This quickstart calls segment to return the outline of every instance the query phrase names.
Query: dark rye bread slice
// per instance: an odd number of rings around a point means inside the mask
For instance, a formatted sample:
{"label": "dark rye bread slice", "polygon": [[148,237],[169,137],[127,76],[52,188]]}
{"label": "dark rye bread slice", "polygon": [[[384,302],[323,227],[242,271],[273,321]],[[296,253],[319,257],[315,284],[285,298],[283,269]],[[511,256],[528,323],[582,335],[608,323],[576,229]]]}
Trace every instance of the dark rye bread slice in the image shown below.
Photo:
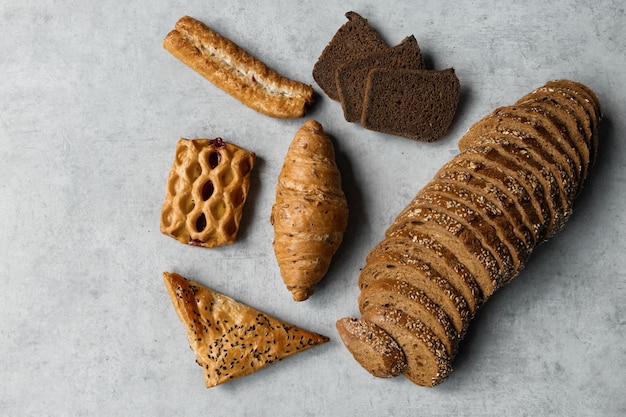
{"label": "dark rye bread slice", "polygon": [[444,345],[431,330],[420,321],[397,309],[382,307],[376,307],[366,311],[363,318],[378,325],[394,338],[402,348],[407,358],[407,366],[403,372],[404,376],[416,385],[433,387],[441,383],[452,371],[452,360],[447,353]]}
{"label": "dark rye bread slice", "polygon": [[360,122],[361,118],[364,100],[366,83],[368,74],[373,68],[397,68],[420,69],[424,68],[424,63],[416,38],[412,35],[407,37],[398,45],[381,52],[370,55],[365,58],[354,60],[342,66],[337,70],[336,77],[337,88],[345,119],[349,122]]}
{"label": "dark rye bread slice", "polygon": [[433,142],[443,137],[447,132],[456,112],[459,99],[460,83],[452,68],[440,71],[428,70],[394,69],[377,68],[370,71],[367,78],[361,125],[367,129],[420,141]]}
{"label": "dark rye bread slice", "polygon": [[435,303],[420,289],[402,280],[382,279],[374,282],[361,292],[358,302],[361,314],[368,310],[379,306],[395,308],[424,323],[443,343],[450,357],[454,357],[460,340],[460,336],[449,317],[442,308]]}
{"label": "dark rye bread slice", "polygon": [[374,53],[386,50],[388,46],[380,37],[378,33],[369,25],[367,20],[354,11],[346,13],[348,22],[341,26],[324,49],[314,66],[312,72],[313,78],[322,90],[333,100],[339,100],[339,95],[336,83],[336,72],[339,67],[353,60],[362,58]]}
{"label": "dark rye bread slice", "polygon": [[521,105],[500,107],[472,126],[459,144],[461,150],[467,147],[469,143],[476,143],[475,138],[484,133],[502,132],[507,133],[521,133],[521,137],[524,141],[524,148],[536,152],[537,156],[548,164],[560,168],[555,173],[557,178],[561,181],[561,187],[564,199],[571,202],[576,194],[580,177],[581,158],[577,151],[559,129],[557,125],[549,118]]}
{"label": "dark rye bread slice", "polygon": [[440,179],[432,182],[428,187],[428,191],[446,196],[446,197],[460,202],[465,205],[471,210],[481,216],[485,222],[489,224],[500,240],[507,247],[512,259],[513,265],[513,274],[516,275],[524,266],[532,250],[532,246],[528,246],[525,241],[518,236],[512,223],[503,215],[501,210],[482,195],[478,194],[472,190],[459,184]]}
{"label": "dark rye bread slice", "polygon": [[359,287],[362,291],[380,279],[391,279],[404,281],[422,290],[429,298],[443,309],[452,321],[458,334],[464,334],[472,316],[466,301],[452,285],[429,264],[423,261],[407,264],[400,260],[398,254],[386,253],[378,256],[366,264],[359,275],[358,280]]}
{"label": "dark rye bread slice", "polygon": [[[493,226],[487,222],[485,218],[479,213],[472,209],[465,203],[442,193],[433,191],[433,187],[428,185],[419,192],[414,201],[415,206],[426,207],[436,210],[449,216],[474,232],[474,235],[478,237],[481,243],[492,255],[495,259],[498,265],[498,275],[503,280],[508,280],[514,270],[514,265],[513,258],[508,247],[502,242]],[[498,281],[498,287],[502,283]]]}
{"label": "dark rye bread slice", "polygon": [[403,351],[396,341],[390,335],[377,325],[362,318],[342,318],[336,322],[336,327],[341,340],[357,362],[367,371],[375,377],[388,378],[400,375],[407,365],[407,360]]}
{"label": "dark rye bread slice", "polygon": [[537,184],[532,183],[528,178],[520,178],[519,175],[500,162],[498,163],[486,159],[473,149],[461,153],[447,163],[440,169],[440,173],[450,170],[464,169],[472,174],[496,185],[502,190],[516,203],[522,216],[524,222],[532,233],[536,243],[544,240],[545,238],[548,209],[542,201],[543,189]]}
{"label": "dark rye bread slice", "polygon": [[501,221],[508,223],[513,229],[515,234],[527,249],[530,252],[536,243],[533,235],[528,225],[523,220],[524,216],[520,213],[522,209],[517,202],[507,195],[505,190],[501,184],[490,179],[486,180],[480,176],[463,167],[458,166],[453,169],[449,169],[441,171],[436,175],[437,180],[442,182],[442,184],[449,184],[461,187],[465,190],[472,191],[478,199],[484,200],[488,206],[484,211],[490,215],[492,214],[495,216],[502,219]]}
{"label": "dark rye bread slice", "polygon": [[413,213],[408,217],[398,222],[394,222],[387,231],[387,237],[396,236],[409,236],[414,233],[428,233],[434,236],[449,248],[461,259],[474,276],[485,298],[489,298],[497,288],[497,283],[502,280],[499,275],[500,269],[497,261],[491,252],[484,247],[474,230],[465,226],[460,222],[436,208],[421,206],[413,207]]}
{"label": "dark rye bread slice", "polygon": [[464,264],[459,260],[453,252],[431,235],[424,233],[415,232],[410,236],[399,236],[387,237],[372,249],[365,258],[367,263],[382,253],[391,252],[401,257],[402,261],[409,262],[416,256],[420,256],[428,261],[453,287],[465,300],[472,316],[484,302],[482,292],[474,277]]}

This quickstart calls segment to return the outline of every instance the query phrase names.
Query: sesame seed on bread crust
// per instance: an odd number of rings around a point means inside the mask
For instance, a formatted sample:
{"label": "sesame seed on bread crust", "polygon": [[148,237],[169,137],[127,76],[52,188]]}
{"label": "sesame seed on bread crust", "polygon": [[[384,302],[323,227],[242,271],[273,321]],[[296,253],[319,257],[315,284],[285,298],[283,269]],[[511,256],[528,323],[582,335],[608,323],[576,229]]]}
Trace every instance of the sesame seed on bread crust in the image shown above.
{"label": "sesame seed on bread crust", "polygon": [[407,365],[407,360],[403,351],[396,341],[390,335],[377,325],[362,318],[341,318],[336,323],[336,327],[341,340],[352,354],[356,361],[367,371],[374,376],[384,378],[388,378],[396,376],[402,373]]}

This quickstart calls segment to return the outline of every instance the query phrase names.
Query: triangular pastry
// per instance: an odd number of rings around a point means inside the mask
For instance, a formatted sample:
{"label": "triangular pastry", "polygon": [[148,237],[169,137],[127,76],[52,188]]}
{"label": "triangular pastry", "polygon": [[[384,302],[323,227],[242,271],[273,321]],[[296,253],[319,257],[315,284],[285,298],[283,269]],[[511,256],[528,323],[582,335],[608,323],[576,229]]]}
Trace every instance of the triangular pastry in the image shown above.
{"label": "triangular pastry", "polygon": [[284,358],[329,341],[327,337],[307,331],[269,316],[264,313],[175,273],[164,272],[164,282],[177,314],[186,327],[189,343],[196,356],[196,362],[204,369],[206,386],[209,388],[252,373]]}

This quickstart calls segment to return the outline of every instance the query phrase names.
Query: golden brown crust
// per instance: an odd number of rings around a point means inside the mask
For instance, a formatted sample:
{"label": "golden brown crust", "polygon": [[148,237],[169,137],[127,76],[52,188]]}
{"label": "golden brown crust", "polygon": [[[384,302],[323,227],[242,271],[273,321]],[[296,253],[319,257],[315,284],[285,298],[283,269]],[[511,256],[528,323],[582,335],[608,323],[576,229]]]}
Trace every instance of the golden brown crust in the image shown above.
{"label": "golden brown crust", "polygon": [[204,370],[206,387],[209,388],[252,373],[280,360],[328,341],[327,337],[307,331],[267,315],[253,308],[195,282],[187,279],[176,273],[164,272],[164,283],[179,319],[185,324],[189,343],[196,356],[196,361]]}
{"label": "golden brown crust", "polygon": [[344,318],[336,321],[336,327],[340,337],[357,362],[372,375],[377,377],[386,378],[397,376],[406,368],[407,361],[404,353],[396,341],[387,333],[375,324],[363,319],[348,318]]}
{"label": "golden brown crust", "polygon": [[238,233],[240,222],[250,186],[250,174],[255,162],[255,154],[231,143],[225,142],[219,138],[215,139],[182,139],[177,142],[174,161],[167,180],[165,201],[162,207],[160,228],[161,232],[185,244],[210,248],[234,243]]}
{"label": "golden brown crust", "polygon": [[183,16],[176,24],[175,28],[164,39],[163,46],[176,57],[217,86],[247,106],[266,115],[278,118],[295,118],[304,116],[307,107],[313,100],[313,90],[311,86],[287,78],[270,69],[266,65],[230,40],[213,31],[199,21],[188,16]]}
{"label": "golden brown crust", "polygon": [[274,240],[273,245],[276,257],[284,283],[291,292],[295,301],[303,301],[311,296],[316,285],[326,274],[333,256],[343,240],[343,234],[347,226],[348,212],[347,202],[341,187],[341,175],[336,165],[333,145],[318,121],[308,120],[297,132],[287,152],[276,186],[276,197],[272,209],[270,220],[274,230]]}

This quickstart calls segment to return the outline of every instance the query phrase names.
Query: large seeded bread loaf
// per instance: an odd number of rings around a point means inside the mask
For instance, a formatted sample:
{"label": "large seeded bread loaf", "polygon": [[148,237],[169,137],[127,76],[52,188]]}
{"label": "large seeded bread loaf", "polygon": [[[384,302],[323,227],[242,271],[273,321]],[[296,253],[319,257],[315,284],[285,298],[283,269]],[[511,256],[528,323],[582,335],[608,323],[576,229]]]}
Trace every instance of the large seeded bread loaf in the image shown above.
{"label": "large seeded bread loaf", "polygon": [[[388,227],[384,239],[370,251],[358,278],[361,320],[370,321],[387,332],[403,350],[407,364],[402,374],[417,385],[432,386],[442,382],[450,372],[460,341],[476,312],[493,293],[519,275],[537,246],[558,232],[571,216],[574,203],[596,158],[601,110],[598,98],[587,86],[568,80],[554,80],[532,91],[512,105],[498,108],[474,124],[459,141],[460,152],[441,168]],[[367,359],[360,364],[368,368]]]}

